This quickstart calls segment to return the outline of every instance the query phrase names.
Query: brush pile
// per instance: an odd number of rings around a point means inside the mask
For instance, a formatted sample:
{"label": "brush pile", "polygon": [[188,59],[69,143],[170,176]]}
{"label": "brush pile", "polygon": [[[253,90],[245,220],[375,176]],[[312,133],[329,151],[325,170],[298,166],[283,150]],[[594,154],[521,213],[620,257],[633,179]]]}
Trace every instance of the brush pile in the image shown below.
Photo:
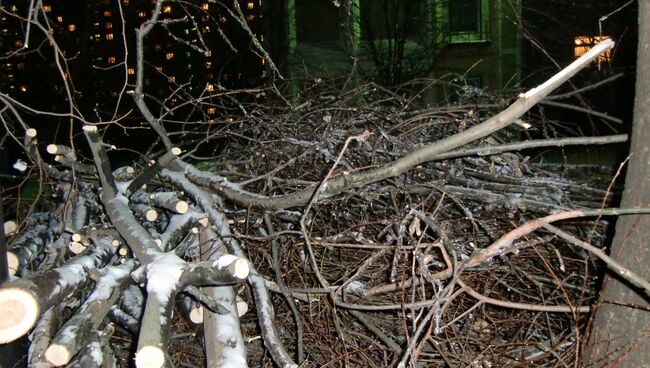
{"label": "brush pile", "polygon": [[[471,129],[503,109],[506,102],[469,89],[461,97],[462,104],[420,109],[416,102],[369,84],[343,94],[315,84],[296,107],[239,103],[244,115],[228,118],[201,135],[222,138],[217,157],[201,161],[196,156],[210,140],[200,141],[198,132],[183,132],[192,148],[182,160],[176,148],[149,162],[112,169],[96,126],[84,128],[95,162],[80,160],[68,146],[46,146],[54,160],[42,158],[33,128],[24,133],[29,158],[42,169],[55,200],[37,204],[8,239],[8,259],[15,278],[0,289],[0,302],[8,322],[1,329],[3,343],[30,332],[30,366],[128,366],[135,355],[136,366],[201,366],[216,358],[242,366],[293,366],[293,360],[309,366],[443,366],[493,367],[542,366],[575,362],[598,284],[599,264],[590,253],[561,235],[567,232],[597,247],[604,247],[607,221],[579,211],[608,206],[612,194],[541,169],[517,151],[523,147],[509,141],[530,134],[517,127],[401,166],[406,157]],[[596,144],[626,139],[625,136],[535,141],[537,145]],[[562,230],[547,225],[559,219]],[[536,125],[531,114],[528,124]]]}

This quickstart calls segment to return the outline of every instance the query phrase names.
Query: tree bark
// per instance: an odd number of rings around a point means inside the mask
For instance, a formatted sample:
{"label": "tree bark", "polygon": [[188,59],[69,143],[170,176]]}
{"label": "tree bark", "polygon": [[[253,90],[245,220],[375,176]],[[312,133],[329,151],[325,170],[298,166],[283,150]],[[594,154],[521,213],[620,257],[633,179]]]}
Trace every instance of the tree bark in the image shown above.
{"label": "tree bark", "polygon": [[[606,278],[593,324],[587,355],[584,360],[589,367],[613,366],[620,367],[650,367],[650,313],[646,311],[650,304],[648,298],[644,298],[640,292],[621,280],[616,274],[610,274]],[[632,155],[628,165],[621,207],[648,207],[650,203],[650,190],[647,185],[650,180],[650,151],[647,143],[650,137],[650,1],[639,1],[639,36],[635,104],[630,152]],[[650,276],[648,266],[650,259],[650,247],[648,247],[648,237],[650,233],[650,216],[625,216],[618,219],[610,255],[627,268],[641,273],[646,279]],[[632,308],[633,304],[642,308]]]}

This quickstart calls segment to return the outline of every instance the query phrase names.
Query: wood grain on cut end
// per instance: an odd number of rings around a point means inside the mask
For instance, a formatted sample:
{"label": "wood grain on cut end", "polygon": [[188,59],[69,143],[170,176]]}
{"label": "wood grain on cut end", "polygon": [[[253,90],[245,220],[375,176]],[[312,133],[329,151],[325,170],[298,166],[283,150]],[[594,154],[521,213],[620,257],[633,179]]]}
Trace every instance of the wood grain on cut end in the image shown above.
{"label": "wood grain on cut end", "polygon": [[147,210],[145,214],[145,218],[149,221],[153,222],[154,221],[158,218],[158,214],[155,210],[151,209],[149,210]]}
{"label": "wood grain on cut end", "polygon": [[57,344],[51,344],[46,350],[44,355],[47,361],[51,364],[55,366],[61,366],[69,363],[72,358],[72,354],[65,346]]}
{"label": "wood grain on cut end", "polygon": [[79,242],[73,241],[71,242],[70,242],[68,247],[70,251],[74,253],[75,254],[79,254],[83,252],[87,247],[83,244]]}
{"label": "wood grain on cut end", "polygon": [[165,361],[165,355],[163,351],[159,348],[154,346],[143,346],[136,354],[135,361],[136,367],[141,368],[158,368],[162,367]]}
{"label": "wood grain on cut end", "polygon": [[234,270],[233,275],[238,278],[240,279],[244,279],[248,277],[250,271],[248,262],[244,259],[242,258],[238,258],[234,263]]}
{"label": "wood grain on cut end", "polygon": [[46,150],[49,154],[53,154],[51,155],[57,154],[58,150],[57,146],[54,144],[49,144],[48,146],[47,144]]}
{"label": "wood grain on cut end", "polygon": [[186,201],[180,200],[175,204],[175,208],[176,212],[180,214],[184,214],[188,211],[189,207],[188,203]]}
{"label": "wood grain on cut end", "polygon": [[11,235],[17,231],[17,224],[15,221],[11,220],[4,222],[4,232],[5,236],[10,235]]}
{"label": "wood grain on cut end", "polygon": [[192,322],[196,324],[202,324],[204,319],[203,314],[205,309],[201,306],[197,306],[190,311],[189,317]]}
{"label": "wood grain on cut end", "polygon": [[244,301],[237,301],[236,304],[236,308],[238,316],[239,317],[241,317],[248,312],[249,308],[248,303]]}
{"label": "wood grain on cut end", "polygon": [[32,293],[22,289],[14,288],[8,288],[4,289],[0,289],[0,324],[0,344],[8,343],[17,339],[27,333],[34,325],[39,315],[39,306],[35,297]]}

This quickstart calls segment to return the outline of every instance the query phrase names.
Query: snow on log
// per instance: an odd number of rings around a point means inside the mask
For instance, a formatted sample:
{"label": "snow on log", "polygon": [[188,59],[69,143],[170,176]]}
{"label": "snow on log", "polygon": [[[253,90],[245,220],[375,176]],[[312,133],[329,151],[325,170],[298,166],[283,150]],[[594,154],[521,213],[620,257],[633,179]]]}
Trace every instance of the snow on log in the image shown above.
{"label": "snow on log", "polygon": [[[260,327],[265,345],[277,365],[284,368],[293,368],[298,367],[285,348],[274,324],[275,320],[273,307],[270,296],[266,287],[264,278],[250,265],[248,280],[255,298]],[[226,217],[214,206],[214,201],[210,195],[193,183],[182,173],[164,169],[160,173],[160,177],[183,190],[206,214],[222,239],[227,239],[227,245],[231,253],[245,259],[245,254],[236,240],[232,235]],[[187,170],[199,170],[177,159],[177,164]]]}
{"label": "snow on log", "polygon": [[69,368],[95,368],[116,367],[116,360],[113,351],[110,346],[109,341],[114,332],[114,327],[110,324],[102,331],[92,331],[92,332],[88,345],[87,343],[67,366]]}
{"label": "snow on log", "polygon": [[190,264],[183,275],[182,280],[184,285],[222,285],[238,283],[244,280],[248,277],[250,271],[250,267],[247,260],[230,254],[222,254],[213,261],[207,261]]}
{"label": "snow on log", "polygon": [[42,315],[35,327],[30,336],[30,344],[28,350],[27,365],[31,368],[51,368],[51,364],[45,359],[44,353],[51,341],[51,338],[56,332],[60,326],[61,320],[61,312],[62,306],[58,305],[51,308]]}
{"label": "snow on log", "polygon": [[135,361],[138,368],[156,368],[164,366],[166,355],[169,324],[173,305],[173,301],[180,286],[180,279],[188,264],[173,253],[164,253],[158,251],[149,253],[152,260],[145,265],[147,282],[147,297],[139,337]]}
{"label": "snow on log", "polygon": [[47,246],[59,236],[60,232],[59,220],[54,216],[52,216],[48,213],[38,213],[31,216],[26,227],[28,230],[24,232],[11,243],[7,247],[7,257],[11,274],[24,276],[32,263],[37,260]]}
{"label": "snow on log", "polygon": [[[177,214],[170,217],[167,225],[164,231],[160,236],[162,243],[162,249],[166,250],[170,250],[178,246],[183,240],[185,238],[196,234],[192,230],[198,222],[198,221],[203,215],[195,211],[187,212],[183,214]],[[177,253],[178,256],[183,255]]]}
{"label": "snow on log", "polygon": [[149,197],[152,202],[154,206],[164,208],[179,214],[183,214],[187,212],[189,208],[189,206],[187,202],[183,200],[179,199],[177,193],[171,192],[158,192],[152,193]]}
{"label": "snow on log", "polygon": [[[231,311],[225,314],[214,313],[203,307],[201,320],[204,326],[204,333],[206,352],[206,368],[226,367],[230,368],[247,367],[245,347],[240,325],[239,316],[237,312],[235,294],[233,288],[228,286],[201,288],[205,294]],[[227,254],[222,242],[210,227],[203,227],[200,233],[201,253],[209,255],[208,259],[212,260],[216,263],[228,256],[235,257]]]}
{"label": "snow on log", "polygon": [[67,365],[75,354],[85,346],[89,344],[94,333],[111,308],[118,300],[123,291],[131,281],[130,273],[135,267],[135,260],[130,260],[119,266],[110,266],[101,270],[102,275],[97,281],[94,289],[76,312],[63,326],[52,340],[51,344],[45,352],[46,359],[55,366]]}
{"label": "snow on log", "polygon": [[90,283],[89,271],[102,266],[109,260],[115,250],[111,244],[112,238],[106,237],[100,237],[92,252],[85,255],[72,258],[63,266],[4,283],[0,289],[0,314],[3,318],[0,323],[0,343],[5,343],[13,341],[28,332],[33,326],[42,313],[46,311],[51,307],[65,301]]}

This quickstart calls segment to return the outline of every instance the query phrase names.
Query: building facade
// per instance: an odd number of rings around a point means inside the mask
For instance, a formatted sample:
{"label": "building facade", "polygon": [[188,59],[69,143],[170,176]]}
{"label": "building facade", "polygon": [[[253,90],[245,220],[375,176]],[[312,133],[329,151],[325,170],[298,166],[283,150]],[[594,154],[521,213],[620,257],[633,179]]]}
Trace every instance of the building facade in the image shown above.
{"label": "building facade", "polygon": [[354,0],[350,2],[326,0],[286,0],[289,68],[294,76],[341,76],[354,71],[374,78],[383,85],[396,85],[414,78],[424,78],[441,81],[429,90],[428,95],[435,100],[444,100],[452,97],[459,86],[467,85],[493,91],[518,88],[520,79],[521,51],[521,40],[517,25],[520,12],[520,2],[509,0]]}

